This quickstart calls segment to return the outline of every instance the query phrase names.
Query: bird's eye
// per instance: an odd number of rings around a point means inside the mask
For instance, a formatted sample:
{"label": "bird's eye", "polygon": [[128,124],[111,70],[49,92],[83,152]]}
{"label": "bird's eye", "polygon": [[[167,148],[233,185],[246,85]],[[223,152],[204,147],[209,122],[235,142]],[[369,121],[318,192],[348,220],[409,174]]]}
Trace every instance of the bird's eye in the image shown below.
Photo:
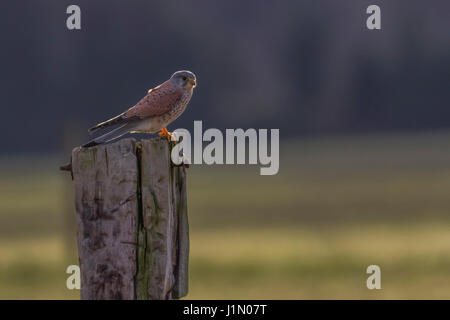
{"label": "bird's eye", "polygon": [[184,76],[182,77],[183,81],[186,81],[187,79],[188,78]]}

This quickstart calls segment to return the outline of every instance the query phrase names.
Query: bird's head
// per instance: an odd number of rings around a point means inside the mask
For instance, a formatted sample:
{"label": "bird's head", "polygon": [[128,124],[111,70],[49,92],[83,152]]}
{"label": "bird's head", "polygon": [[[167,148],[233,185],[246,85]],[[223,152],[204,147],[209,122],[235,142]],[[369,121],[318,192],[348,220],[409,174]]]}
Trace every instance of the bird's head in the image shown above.
{"label": "bird's head", "polygon": [[183,71],[178,71],[173,74],[170,79],[170,82],[174,85],[181,88],[189,90],[193,89],[197,84],[197,80],[195,74],[191,72],[186,70],[181,70]]}

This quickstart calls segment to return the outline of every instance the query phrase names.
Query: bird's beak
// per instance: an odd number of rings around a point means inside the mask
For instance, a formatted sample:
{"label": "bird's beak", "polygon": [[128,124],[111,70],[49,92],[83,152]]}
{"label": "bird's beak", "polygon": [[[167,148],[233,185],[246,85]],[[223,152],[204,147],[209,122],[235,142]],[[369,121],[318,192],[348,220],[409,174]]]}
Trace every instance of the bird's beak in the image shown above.
{"label": "bird's beak", "polygon": [[194,88],[196,85],[196,81],[193,79],[189,79],[189,81],[192,85]]}

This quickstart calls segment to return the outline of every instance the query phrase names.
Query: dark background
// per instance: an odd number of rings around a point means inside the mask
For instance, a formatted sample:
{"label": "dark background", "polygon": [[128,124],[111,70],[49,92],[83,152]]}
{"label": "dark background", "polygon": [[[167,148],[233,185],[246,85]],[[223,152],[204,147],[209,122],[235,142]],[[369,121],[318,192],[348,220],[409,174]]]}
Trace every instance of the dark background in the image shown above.
{"label": "dark background", "polygon": [[[0,74],[1,138],[0,147],[0,299],[79,299],[79,290],[68,290],[66,268],[78,263],[72,181],[68,172],[61,172],[58,167],[69,160],[70,150],[88,140],[86,129],[133,106],[151,88],[166,80],[175,70],[190,69],[198,76],[198,85],[187,111],[167,129],[192,128],[193,120],[203,120],[203,128],[280,128],[280,171],[274,176],[259,176],[259,165],[192,165],[186,173],[190,235],[189,293],[190,299],[450,299],[450,4],[449,0],[419,1],[307,0],[285,1],[224,1],[0,0]],[[66,29],[66,9],[71,3],[81,6],[81,31]],[[373,3],[381,7],[381,30],[366,29],[366,8]],[[382,290],[369,290],[366,285],[368,265],[381,267]]]}
{"label": "dark background", "polygon": [[[281,128],[281,138],[292,136],[448,128],[450,124],[450,2],[445,0],[425,1],[269,1],[83,1],[19,0],[0,3],[0,100],[2,119],[0,152],[54,152],[61,148],[64,132],[73,128],[83,130],[93,124],[111,117],[136,103],[149,89],[164,81],[176,70],[189,69],[198,75],[199,84],[188,110],[170,129],[191,127],[193,120],[204,120],[204,127],[233,128],[239,127]],[[382,30],[367,30],[365,9],[371,4],[381,5]],[[70,3],[81,6],[81,30],[71,31],[66,28],[66,8]],[[23,141],[33,141],[24,147]]]}

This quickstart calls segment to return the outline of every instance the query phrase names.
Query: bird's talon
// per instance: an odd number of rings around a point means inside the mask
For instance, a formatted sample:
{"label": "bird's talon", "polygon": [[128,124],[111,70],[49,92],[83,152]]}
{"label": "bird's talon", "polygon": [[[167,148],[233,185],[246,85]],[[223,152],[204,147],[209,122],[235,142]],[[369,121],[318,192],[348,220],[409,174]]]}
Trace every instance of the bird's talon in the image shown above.
{"label": "bird's talon", "polygon": [[172,140],[174,140],[174,135],[172,133],[168,132],[169,131],[165,128],[163,128],[159,133],[160,136],[162,136],[166,137],[169,142]]}

